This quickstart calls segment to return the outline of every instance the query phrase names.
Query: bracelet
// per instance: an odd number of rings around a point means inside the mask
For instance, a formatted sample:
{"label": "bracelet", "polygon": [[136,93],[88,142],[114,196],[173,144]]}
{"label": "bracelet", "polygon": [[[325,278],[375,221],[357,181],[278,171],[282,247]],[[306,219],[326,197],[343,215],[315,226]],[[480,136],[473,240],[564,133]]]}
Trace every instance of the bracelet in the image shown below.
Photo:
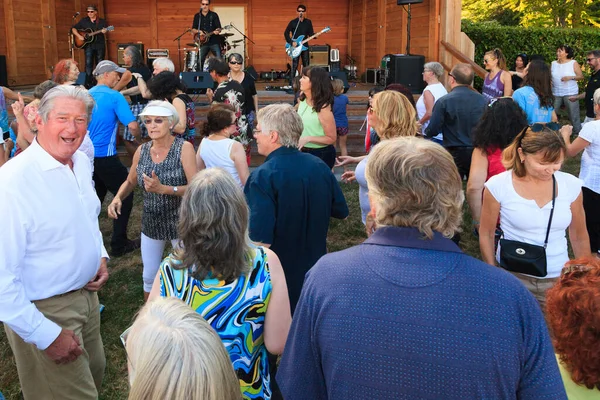
{"label": "bracelet", "polygon": [[479,221],[473,220],[472,221],[472,225],[478,225],[481,223]]}

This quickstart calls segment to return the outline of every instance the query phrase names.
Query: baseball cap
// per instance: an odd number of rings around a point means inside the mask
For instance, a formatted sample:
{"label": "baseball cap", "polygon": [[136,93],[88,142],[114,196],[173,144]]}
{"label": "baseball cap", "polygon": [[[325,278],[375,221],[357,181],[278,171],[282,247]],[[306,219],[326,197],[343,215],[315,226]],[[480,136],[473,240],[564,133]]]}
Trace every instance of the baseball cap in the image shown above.
{"label": "baseball cap", "polygon": [[87,7],[87,11],[98,11],[98,10],[97,6],[93,5],[88,5]]}
{"label": "baseball cap", "polygon": [[115,63],[109,60],[104,60],[100,62],[99,62],[93,72],[93,75],[98,76],[107,73],[115,71],[120,73],[124,73],[127,69],[119,67],[116,63]]}

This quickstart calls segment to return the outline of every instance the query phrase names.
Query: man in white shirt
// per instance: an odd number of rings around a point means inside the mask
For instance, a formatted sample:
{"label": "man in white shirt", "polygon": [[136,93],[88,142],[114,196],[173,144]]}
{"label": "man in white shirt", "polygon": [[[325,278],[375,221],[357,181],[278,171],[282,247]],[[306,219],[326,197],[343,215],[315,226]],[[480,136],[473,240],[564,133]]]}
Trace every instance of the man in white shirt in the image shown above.
{"label": "man in white shirt", "polygon": [[8,340],[15,357],[24,399],[97,399],[106,363],[100,332],[100,318],[97,292],[108,279],[107,257],[98,223],[100,203],[92,185],[90,162],[86,155],[77,151],[84,138],[94,102],[85,89],[72,86],[58,86],[47,93],[41,101],[36,119],[38,130],[37,138],[25,151],[0,169],[0,209],[5,210],[0,238],[0,319],[4,324]]}

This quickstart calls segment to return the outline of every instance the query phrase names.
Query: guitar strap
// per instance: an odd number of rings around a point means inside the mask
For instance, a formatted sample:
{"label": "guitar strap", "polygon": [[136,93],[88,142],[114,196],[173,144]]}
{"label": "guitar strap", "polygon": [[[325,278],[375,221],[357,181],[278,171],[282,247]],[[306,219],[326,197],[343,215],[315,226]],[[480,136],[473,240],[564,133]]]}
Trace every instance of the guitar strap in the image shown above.
{"label": "guitar strap", "polygon": [[292,37],[292,41],[294,41],[296,38],[296,33],[300,23],[300,18],[298,18],[298,22],[295,29]]}

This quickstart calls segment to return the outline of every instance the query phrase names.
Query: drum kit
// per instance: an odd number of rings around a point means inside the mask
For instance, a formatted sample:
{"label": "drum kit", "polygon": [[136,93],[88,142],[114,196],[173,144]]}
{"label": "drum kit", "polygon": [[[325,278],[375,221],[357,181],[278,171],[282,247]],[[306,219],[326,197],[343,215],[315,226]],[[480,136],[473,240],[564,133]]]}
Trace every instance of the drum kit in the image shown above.
{"label": "drum kit", "polygon": [[[184,72],[197,72],[197,66],[199,59],[200,44],[196,42],[191,43],[186,43],[186,47],[179,50],[184,56]],[[221,50],[221,54],[224,59],[231,50],[235,51],[236,48],[242,46],[244,39],[233,40],[229,43],[229,38],[235,35],[229,31],[215,36],[219,39]]]}

